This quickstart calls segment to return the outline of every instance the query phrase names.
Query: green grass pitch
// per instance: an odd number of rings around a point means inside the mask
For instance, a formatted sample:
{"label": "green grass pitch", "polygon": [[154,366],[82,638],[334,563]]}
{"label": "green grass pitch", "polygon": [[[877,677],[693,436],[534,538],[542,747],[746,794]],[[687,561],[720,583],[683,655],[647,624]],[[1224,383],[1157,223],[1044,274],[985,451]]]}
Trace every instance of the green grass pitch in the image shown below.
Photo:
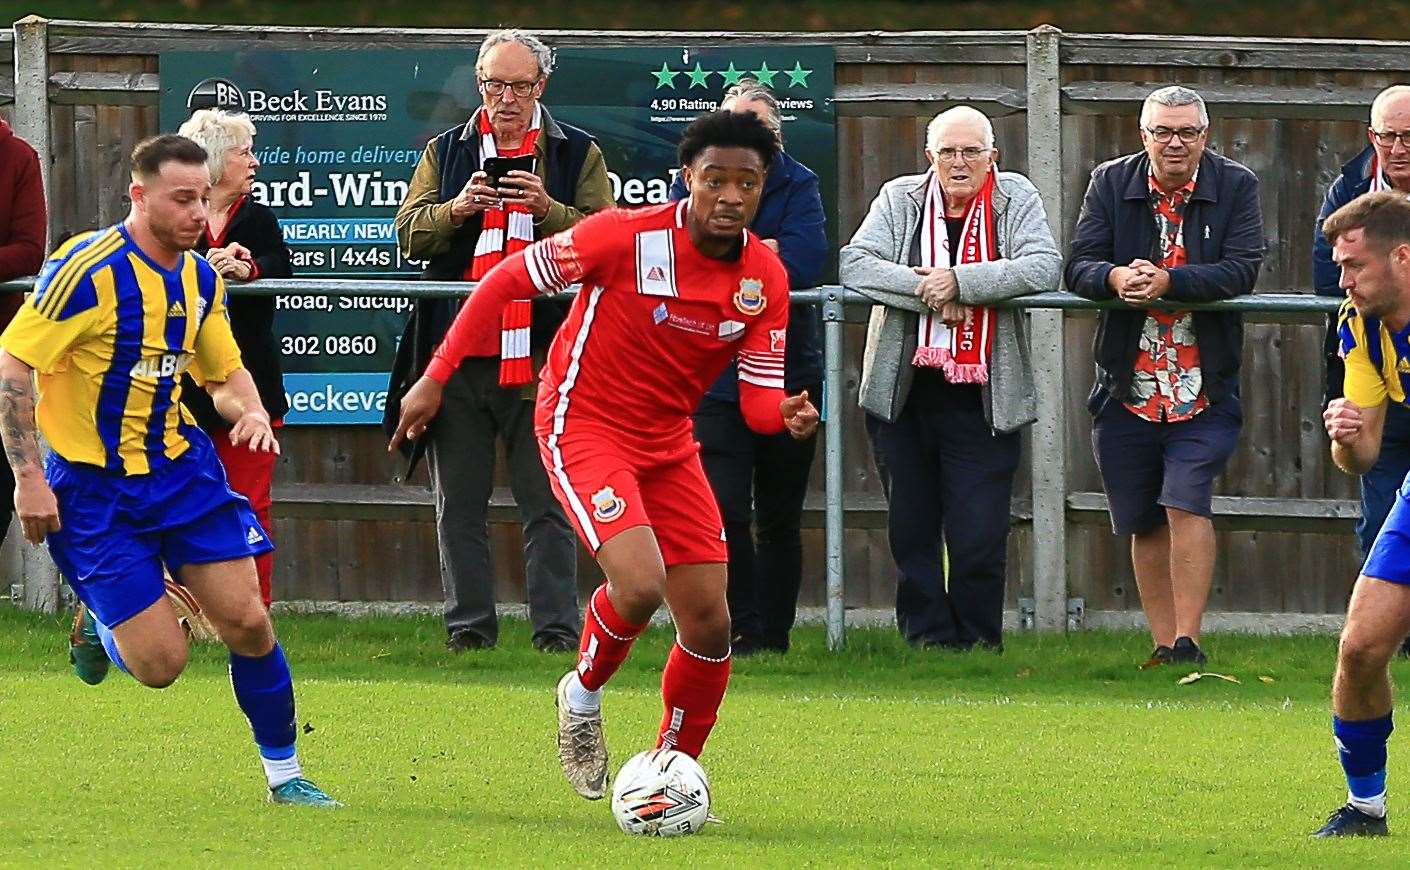
{"label": "green grass pitch", "polygon": [[[435,619],[278,618],[278,627],[296,672],[304,769],[349,807],[332,812],[269,806],[246,726],[231,697],[221,648],[201,647],[176,686],[153,692],[116,673],[98,688],[84,687],[67,669],[63,620],[0,609],[0,866],[219,866],[729,866],[1405,866],[1410,819],[1396,813],[1409,786],[1402,737],[1391,745],[1392,839],[1317,843],[1306,837],[1345,796],[1329,732],[1328,693],[1334,638],[1208,638],[1212,669],[1238,677],[1240,685],[1211,679],[1180,687],[1176,669],[1137,670],[1148,643],[1136,634],[1011,635],[1004,655],[909,651],[890,631],[853,631],[845,654],[829,654],[819,629],[800,629],[793,653],[738,661],[722,717],[702,761],[712,779],[715,812],[727,822],[696,836],[668,841],[630,838],[616,830],[606,802],[585,803],[564,784],[554,756],[553,685],[572,658],[533,652],[523,623],[506,622],[499,650],[450,657]],[[614,767],[651,743],[660,717],[658,682],[670,630],[654,628],[609,688],[604,708]]]}

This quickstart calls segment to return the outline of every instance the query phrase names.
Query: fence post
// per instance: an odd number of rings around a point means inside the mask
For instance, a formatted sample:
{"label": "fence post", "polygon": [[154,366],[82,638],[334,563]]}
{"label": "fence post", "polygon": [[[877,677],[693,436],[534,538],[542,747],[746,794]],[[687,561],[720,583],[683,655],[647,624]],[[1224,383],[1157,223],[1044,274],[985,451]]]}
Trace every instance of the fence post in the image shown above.
{"label": "fence post", "polygon": [[[30,15],[14,23],[14,68],[15,84],[13,122],[14,132],[38,151],[41,173],[47,201],[51,201],[49,180],[51,167],[50,120],[48,101],[48,20],[36,15]],[[46,549],[32,546],[22,540],[18,542],[20,557],[21,607],[50,613],[58,609],[60,598],[59,574]],[[10,534],[19,535],[19,523],[11,522]]]}
{"label": "fence post", "polygon": [[845,648],[845,578],[843,538],[844,534],[844,477],[843,450],[844,432],[841,423],[841,409],[845,406],[842,370],[843,364],[843,346],[844,306],[838,289],[830,289],[823,304],[825,385],[822,400],[828,413],[824,434],[825,468],[826,623],[828,649],[835,651]]}
{"label": "fence post", "polygon": [[[48,104],[48,20],[37,15],[29,15],[14,23],[14,103],[12,125],[15,134],[30,144],[38,153],[46,201],[50,201],[50,173],[52,158],[50,139],[50,116]],[[50,209],[51,221],[54,210]]]}
{"label": "fence post", "polygon": [[[1047,631],[1064,631],[1067,619],[1065,387],[1063,314],[1062,310],[1031,312],[1031,346],[1036,385],[1038,418],[1032,429],[1033,553],[1035,628]],[[1040,192],[1057,245],[1063,249],[1062,146],[1060,56],[1061,30],[1045,24],[1028,32],[1026,50],[1027,136],[1030,178]]]}

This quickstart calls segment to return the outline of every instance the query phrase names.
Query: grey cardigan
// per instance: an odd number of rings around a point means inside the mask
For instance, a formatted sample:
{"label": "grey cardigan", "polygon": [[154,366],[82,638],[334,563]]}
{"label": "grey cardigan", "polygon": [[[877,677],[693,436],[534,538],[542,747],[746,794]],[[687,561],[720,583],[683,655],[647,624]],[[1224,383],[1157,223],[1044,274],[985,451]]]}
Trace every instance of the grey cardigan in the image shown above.
{"label": "grey cardigan", "polygon": [[[911,361],[918,343],[918,314],[929,310],[915,293],[920,280],[912,269],[925,193],[932,173],[898,177],[884,184],[850,243],[841,249],[839,260],[840,283],[880,303],[872,309],[863,361],[860,401],[862,408],[887,421],[895,421],[904,406],[915,373]],[[1062,264],[1039,193],[1029,180],[1017,173],[999,172],[993,197],[1000,259],[990,262],[958,265],[954,269],[962,305],[988,305],[1014,297],[1058,289]],[[1016,308],[999,308],[989,382],[984,388],[984,408],[992,429],[1011,433],[1036,419],[1036,399],[1022,315]]]}

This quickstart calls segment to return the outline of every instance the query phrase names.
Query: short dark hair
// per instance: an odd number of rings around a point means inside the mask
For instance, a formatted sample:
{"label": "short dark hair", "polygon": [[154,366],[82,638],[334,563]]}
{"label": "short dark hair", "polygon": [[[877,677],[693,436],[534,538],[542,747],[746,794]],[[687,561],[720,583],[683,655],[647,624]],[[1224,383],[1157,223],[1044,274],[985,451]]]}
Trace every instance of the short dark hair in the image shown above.
{"label": "short dark hair", "polygon": [[1363,229],[1367,240],[1372,241],[1387,250],[1402,244],[1410,244],[1410,200],[1403,192],[1383,191],[1361,195],[1342,206],[1325,219],[1322,227],[1323,233],[1329,244],[1335,244],[1340,236],[1352,230]]}
{"label": "short dark hair", "polygon": [[158,174],[165,163],[176,162],[191,165],[197,164],[206,165],[208,157],[207,151],[201,145],[186,137],[173,134],[165,134],[145,139],[138,143],[131,154],[130,165],[132,174],[140,178],[149,178]]}
{"label": "short dark hair", "polygon": [[685,129],[678,147],[678,158],[681,166],[689,166],[707,147],[739,147],[753,149],[759,154],[766,171],[779,151],[778,138],[773,130],[753,112],[738,113],[727,111],[717,111],[698,116]]}

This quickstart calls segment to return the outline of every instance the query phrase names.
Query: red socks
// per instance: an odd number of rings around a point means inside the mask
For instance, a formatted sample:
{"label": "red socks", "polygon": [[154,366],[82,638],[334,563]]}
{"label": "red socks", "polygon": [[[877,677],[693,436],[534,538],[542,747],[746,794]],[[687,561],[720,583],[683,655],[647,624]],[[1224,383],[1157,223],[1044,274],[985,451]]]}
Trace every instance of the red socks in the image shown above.
{"label": "red socks", "polygon": [[662,676],[662,689],[665,710],[658,739],[657,748],[673,748],[698,758],[715,723],[729,678],[731,667],[730,655],[717,659],[700,656],[684,648],[677,639],[671,650]]}
{"label": "red socks", "polygon": [[614,609],[607,594],[607,585],[598,586],[591,597],[586,610],[577,669],[582,686],[591,691],[599,690],[616,671],[626,658],[634,641],[647,628],[646,624],[632,625],[621,618]]}

